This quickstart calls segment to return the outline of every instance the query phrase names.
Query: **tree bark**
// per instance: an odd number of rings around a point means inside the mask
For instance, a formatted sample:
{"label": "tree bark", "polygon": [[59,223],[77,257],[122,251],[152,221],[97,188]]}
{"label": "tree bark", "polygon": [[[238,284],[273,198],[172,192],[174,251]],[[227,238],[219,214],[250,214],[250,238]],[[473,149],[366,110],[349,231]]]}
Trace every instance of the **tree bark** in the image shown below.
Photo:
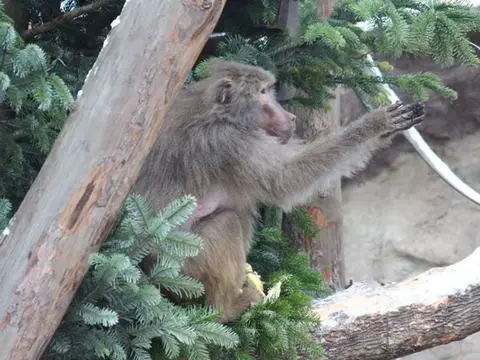
{"label": "tree bark", "polygon": [[[306,239],[310,244],[310,250],[313,267],[318,269],[322,272],[326,284],[337,290],[344,289],[346,284],[345,279],[344,249],[343,242],[343,218],[342,201],[341,178],[334,179],[329,196],[319,197],[309,206],[309,211],[320,230],[319,234],[315,237],[311,239]],[[314,118],[310,121],[321,121],[324,116],[323,123],[328,123],[328,131],[332,132],[337,130],[341,127],[340,120],[340,111],[339,94],[338,89],[335,90],[336,98],[330,101],[331,111],[318,115],[317,119]],[[328,18],[333,10],[336,0],[317,0],[320,18]]]}
{"label": "tree bark", "polygon": [[[334,180],[328,196],[319,197],[306,207],[320,231],[317,236],[313,237],[306,236],[296,229],[294,223],[287,217],[284,222],[284,231],[296,245],[298,249],[302,249],[309,254],[312,268],[317,269],[322,272],[326,284],[335,289],[343,289],[345,285],[345,275],[342,230],[343,220],[341,194],[341,178]],[[340,127],[338,96],[330,102],[331,110],[327,112],[319,111],[311,111],[307,109],[297,108],[292,110],[297,116],[297,133],[299,137],[310,140],[316,138],[321,132],[325,134],[334,131]],[[280,6],[278,19],[287,24],[297,24],[291,17],[298,16],[298,11],[292,11],[292,0],[287,3]],[[331,0],[317,0],[319,7],[319,17],[324,18],[329,16],[335,2]],[[295,31],[290,31],[290,35],[296,35]],[[289,14],[282,14],[282,10]],[[294,5],[298,7],[298,1]]]}
{"label": "tree bark", "polygon": [[3,0],[5,12],[9,17],[13,20],[15,29],[20,33],[26,26],[26,19],[22,5],[18,1],[12,0]]}
{"label": "tree bark", "polygon": [[280,28],[288,30],[290,36],[297,36],[300,30],[299,5],[297,0],[280,0],[278,4],[278,8],[276,21],[276,25]]}
{"label": "tree bark", "polygon": [[456,264],[442,268],[435,268],[397,284],[369,287],[364,284],[357,284],[328,298],[314,302],[313,312],[321,317],[322,325],[312,336],[323,345],[326,354],[325,359],[360,360],[389,360],[462,339],[480,330],[480,247],[474,253]]}
{"label": "tree bark", "polygon": [[118,21],[85,82],[84,90],[39,174],[11,223],[8,235],[0,239],[0,345],[1,359],[19,360],[39,358],[63,316],[88,267],[87,260],[90,253],[98,249],[104,237],[108,234],[117,215],[159,133],[164,117],[220,16],[225,0],[200,1],[153,0],[127,2]]}
{"label": "tree bark", "polygon": [[[308,212],[319,229],[319,233],[314,237],[298,234],[294,236],[297,248],[304,250],[309,254],[312,268],[317,269],[322,272],[325,283],[330,287],[336,290],[341,290],[345,288],[345,272],[343,238],[343,222],[341,181],[340,177],[334,180],[327,196],[319,196],[306,207]],[[298,131],[300,137],[311,140],[319,136],[326,136],[340,127],[340,112],[339,93],[336,89],[336,98],[330,101],[331,109],[327,112],[318,110],[310,111],[310,115],[305,115]],[[299,114],[297,109],[296,114],[301,118],[305,110]]]}
{"label": "tree bark", "polygon": [[316,0],[319,9],[319,13],[320,17],[324,18],[328,18],[332,12],[337,0]]}

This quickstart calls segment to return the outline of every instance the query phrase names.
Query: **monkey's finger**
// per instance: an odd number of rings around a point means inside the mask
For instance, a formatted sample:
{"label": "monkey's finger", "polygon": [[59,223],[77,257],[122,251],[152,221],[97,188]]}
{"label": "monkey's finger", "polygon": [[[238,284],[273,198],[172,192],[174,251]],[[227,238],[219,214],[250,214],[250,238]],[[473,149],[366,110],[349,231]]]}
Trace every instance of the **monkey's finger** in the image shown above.
{"label": "monkey's finger", "polygon": [[413,107],[412,111],[417,114],[425,113],[425,107],[423,103],[419,102],[418,102],[414,104]]}
{"label": "monkey's finger", "polygon": [[406,113],[394,119],[393,124],[401,124],[412,120],[420,117],[424,117],[426,115],[423,113],[418,114],[413,112]]}
{"label": "monkey's finger", "polygon": [[381,135],[382,138],[390,136],[398,132],[400,132],[408,129],[420,123],[425,119],[425,118],[424,114],[420,116],[412,118],[414,119],[403,120],[402,122],[398,122],[394,124],[395,128],[391,130],[386,133]]}
{"label": "monkey's finger", "polygon": [[411,112],[407,114],[402,114],[401,117],[402,119],[407,120],[415,118],[422,116],[426,116],[425,115],[424,113],[416,113],[412,111],[413,112]]}
{"label": "monkey's finger", "polygon": [[424,120],[425,117],[422,115],[423,116],[416,117],[407,121],[406,121],[403,123],[398,123],[398,128],[395,130],[397,131],[401,131],[406,130],[420,123]]}
{"label": "monkey's finger", "polygon": [[398,101],[388,107],[387,110],[387,112],[391,112],[397,109],[404,104],[400,101]]}
{"label": "monkey's finger", "polygon": [[411,104],[406,106],[398,111],[393,117],[394,117],[394,123],[402,122],[403,120],[407,120],[415,118],[420,116],[424,116],[425,114],[424,108],[423,104],[419,103],[414,103],[416,104]]}
{"label": "monkey's finger", "polygon": [[412,105],[411,110],[413,117],[416,117],[421,116],[425,114],[425,108],[423,104],[421,103],[416,103]]}
{"label": "monkey's finger", "polygon": [[420,116],[415,118],[410,121],[409,120],[409,124],[406,124],[407,128],[414,126],[422,122],[425,118],[424,116]]}
{"label": "monkey's finger", "polygon": [[403,114],[410,113],[408,112],[417,113],[422,113],[424,110],[424,105],[418,102],[417,103],[404,105],[397,109],[392,115],[393,117],[397,117]]}

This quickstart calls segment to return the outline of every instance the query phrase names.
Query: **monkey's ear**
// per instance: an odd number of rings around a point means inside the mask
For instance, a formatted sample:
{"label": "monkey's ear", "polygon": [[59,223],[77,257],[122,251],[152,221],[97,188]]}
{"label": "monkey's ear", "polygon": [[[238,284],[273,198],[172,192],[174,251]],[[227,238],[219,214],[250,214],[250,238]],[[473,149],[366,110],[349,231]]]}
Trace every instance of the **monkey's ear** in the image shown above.
{"label": "monkey's ear", "polygon": [[225,78],[220,80],[219,80],[216,85],[216,101],[221,104],[228,104],[231,102],[232,98],[233,81],[231,79]]}

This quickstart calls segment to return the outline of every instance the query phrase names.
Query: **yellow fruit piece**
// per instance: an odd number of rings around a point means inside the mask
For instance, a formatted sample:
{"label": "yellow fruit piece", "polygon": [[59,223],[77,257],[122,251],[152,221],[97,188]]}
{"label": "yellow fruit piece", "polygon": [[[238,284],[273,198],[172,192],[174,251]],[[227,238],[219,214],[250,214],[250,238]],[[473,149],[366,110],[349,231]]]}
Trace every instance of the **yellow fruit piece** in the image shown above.
{"label": "yellow fruit piece", "polygon": [[247,263],[245,266],[245,269],[247,281],[247,285],[256,289],[262,293],[263,293],[264,289],[263,282],[262,283],[261,278],[255,271],[254,273],[253,269],[250,264]]}

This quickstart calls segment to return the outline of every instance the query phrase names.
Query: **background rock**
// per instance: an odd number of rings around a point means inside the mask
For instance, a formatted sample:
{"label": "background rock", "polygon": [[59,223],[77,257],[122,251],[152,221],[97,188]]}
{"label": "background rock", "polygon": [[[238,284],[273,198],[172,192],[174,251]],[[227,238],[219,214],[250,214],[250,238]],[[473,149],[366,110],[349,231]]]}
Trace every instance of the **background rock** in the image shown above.
{"label": "background rock", "polygon": [[[356,178],[345,182],[343,194],[344,210],[344,244],[347,281],[374,280],[381,282],[399,281],[433,267],[451,264],[465,257],[480,245],[480,208],[471,203],[441,180],[415,152],[409,143],[399,136],[392,147],[376,156],[366,170]],[[480,70],[459,67],[443,69],[424,59],[403,58],[394,62],[399,71],[431,71],[436,73],[448,84],[458,92],[459,99],[452,103],[435,97],[427,103],[427,117],[424,123],[418,128],[432,148],[451,168],[456,174],[480,192]],[[405,360],[480,360],[480,334],[476,334],[463,341],[439,347],[403,358]],[[356,119],[364,110],[352,94],[348,92],[342,96],[342,104],[345,115]]]}

